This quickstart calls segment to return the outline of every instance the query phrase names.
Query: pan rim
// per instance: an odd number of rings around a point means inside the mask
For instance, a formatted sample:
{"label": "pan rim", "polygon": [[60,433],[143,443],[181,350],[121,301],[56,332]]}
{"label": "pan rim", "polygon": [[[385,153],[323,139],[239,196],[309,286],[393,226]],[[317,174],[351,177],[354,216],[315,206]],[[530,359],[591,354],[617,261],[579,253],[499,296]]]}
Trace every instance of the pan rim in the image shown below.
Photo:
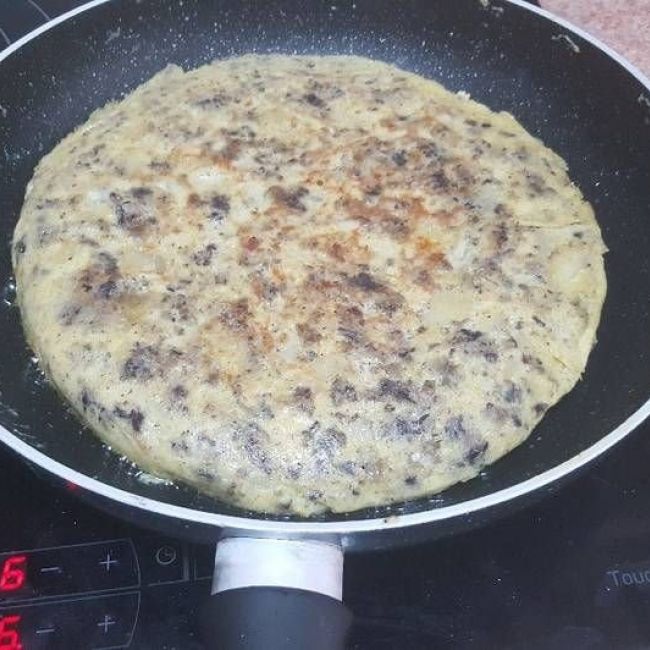
{"label": "pan rim", "polygon": [[[235,533],[273,537],[335,537],[346,547],[346,536],[393,530],[438,523],[452,519],[469,516],[476,512],[501,505],[549,486],[592,462],[622,440],[650,416],[650,398],[612,431],[584,450],[552,468],[509,487],[464,502],[414,513],[402,514],[379,518],[355,519],[334,522],[322,521],[285,521],[228,515],[186,508],[125,491],[86,475],[53,459],[24,441],[0,425],[0,441],[29,461],[51,473],[88,491],[116,502],[170,518],[210,526]],[[650,79],[635,66],[613,49],[582,29],[544,9],[529,4],[523,0],[502,0],[508,3],[539,15],[587,41],[606,54],[640,82],[650,94]],[[92,0],[41,25],[16,41],[0,52],[0,64],[12,54],[31,41],[57,25],[110,0]]]}
{"label": "pan rim", "polygon": [[50,473],[85,490],[119,503],[170,518],[214,527],[222,530],[261,536],[296,537],[342,537],[340,541],[346,546],[345,535],[370,533],[437,523],[471,515],[476,512],[489,509],[528,495],[553,484],[590,463],[620,442],[650,415],[650,399],[620,425],[597,442],[569,459],[548,470],[507,488],[489,494],[452,505],[405,514],[393,515],[379,518],[353,519],[333,522],[323,521],[288,521],[229,515],[192,509],[167,503],[120,489],[79,472],[53,459],[0,426],[0,441],[28,460]]}

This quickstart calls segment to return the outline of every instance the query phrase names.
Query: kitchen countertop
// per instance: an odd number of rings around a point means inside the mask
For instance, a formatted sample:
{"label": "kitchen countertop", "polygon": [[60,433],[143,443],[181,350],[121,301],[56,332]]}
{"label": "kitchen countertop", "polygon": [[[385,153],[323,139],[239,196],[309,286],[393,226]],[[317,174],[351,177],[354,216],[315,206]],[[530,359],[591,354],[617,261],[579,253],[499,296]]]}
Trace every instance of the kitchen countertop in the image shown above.
{"label": "kitchen countertop", "polygon": [[650,76],[650,0],[539,0],[542,6],[557,15],[563,17],[597,37],[624,56],[642,70],[646,75]]}

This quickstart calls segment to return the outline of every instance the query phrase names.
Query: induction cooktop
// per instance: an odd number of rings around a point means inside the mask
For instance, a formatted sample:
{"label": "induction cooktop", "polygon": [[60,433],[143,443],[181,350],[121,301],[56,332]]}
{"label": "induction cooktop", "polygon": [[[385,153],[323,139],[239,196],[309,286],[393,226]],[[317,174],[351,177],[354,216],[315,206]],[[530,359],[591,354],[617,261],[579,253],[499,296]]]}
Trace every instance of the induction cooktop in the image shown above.
{"label": "induction cooktop", "polygon": [[[553,496],[484,528],[441,541],[390,551],[346,556],[344,599],[355,616],[348,646],[350,650],[499,649],[553,650],[650,649],[650,426],[643,426],[600,462]],[[198,631],[198,613],[210,590],[214,547],[188,544],[114,519],[77,499],[74,487],[56,488],[35,468],[26,465],[9,450],[1,448],[0,461],[0,650],[132,648],[138,650],[198,650],[203,648]],[[0,0],[0,48],[79,3],[75,0]]]}

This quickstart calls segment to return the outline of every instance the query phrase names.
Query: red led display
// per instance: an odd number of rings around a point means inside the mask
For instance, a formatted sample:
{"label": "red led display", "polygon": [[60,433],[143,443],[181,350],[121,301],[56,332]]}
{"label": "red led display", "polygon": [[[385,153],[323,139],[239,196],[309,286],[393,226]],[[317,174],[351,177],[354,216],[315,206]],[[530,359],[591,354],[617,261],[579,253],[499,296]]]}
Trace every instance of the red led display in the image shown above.
{"label": "red led display", "polygon": [[[24,585],[26,578],[26,563],[27,557],[24,555],[16,555],[8,558],[3,562],[0,574],[0,592],[9,592],[18,590]],[[0,648],[4,647],[0,642]]]}
{"label": "red led display", "polygon": [[0,650],[21,650],[23,648],[20,637],[19,626],[21,619],[21,615],[8,615],[0,617]]}

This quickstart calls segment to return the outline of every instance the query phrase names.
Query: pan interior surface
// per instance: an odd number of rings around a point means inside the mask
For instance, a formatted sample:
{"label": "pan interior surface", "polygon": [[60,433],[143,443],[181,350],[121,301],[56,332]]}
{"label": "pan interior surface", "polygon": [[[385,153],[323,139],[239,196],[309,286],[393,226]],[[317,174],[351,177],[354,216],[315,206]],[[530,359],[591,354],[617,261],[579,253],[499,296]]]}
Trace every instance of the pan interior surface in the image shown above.
{"label": "pan interior surface", "polygon": [[429,499],[321,518],[330,522],[378,518],[459,504],[514,486],[570,459],[600,440],[645,404],[650,386],[650,312],[646,289],[650,284],[649,244],[650,182],[647,154],[650,149],[650,110],[646,103],[650,90],[594,46],[574,34],[568,43],[564,28],[513,4],[467,0],[451,3],[368,1],[329,3],[291,1],[206,4],[197,2],[110,2],[80,14],[27,43],[0,64],[0,141],[4,153],[0,161],[0,213],[6,240],[0,256],[0,270],[5,283],[0,323],[6,346],[0,370],[0,424],[33,447],[61,463],[102,482],[146,498],[208,513],[265,518],[215,501],[188,488],[150,480],[91,436],[42,378],[25,344],[17,309],[12,304],[10,238],[20,210],[25,186],[37,161],[94,109],[130,90],[170,62],[188,69],[217,58],[250,52],[353,53],[388,61],[443,83],[449,90],[463,90],[494,110],[507,110],[569,163],[570,174],[594,208],[610,252],[606,258],[609,289],[597,340],[582,382],[547,415],[526,443],[475,479]]}

